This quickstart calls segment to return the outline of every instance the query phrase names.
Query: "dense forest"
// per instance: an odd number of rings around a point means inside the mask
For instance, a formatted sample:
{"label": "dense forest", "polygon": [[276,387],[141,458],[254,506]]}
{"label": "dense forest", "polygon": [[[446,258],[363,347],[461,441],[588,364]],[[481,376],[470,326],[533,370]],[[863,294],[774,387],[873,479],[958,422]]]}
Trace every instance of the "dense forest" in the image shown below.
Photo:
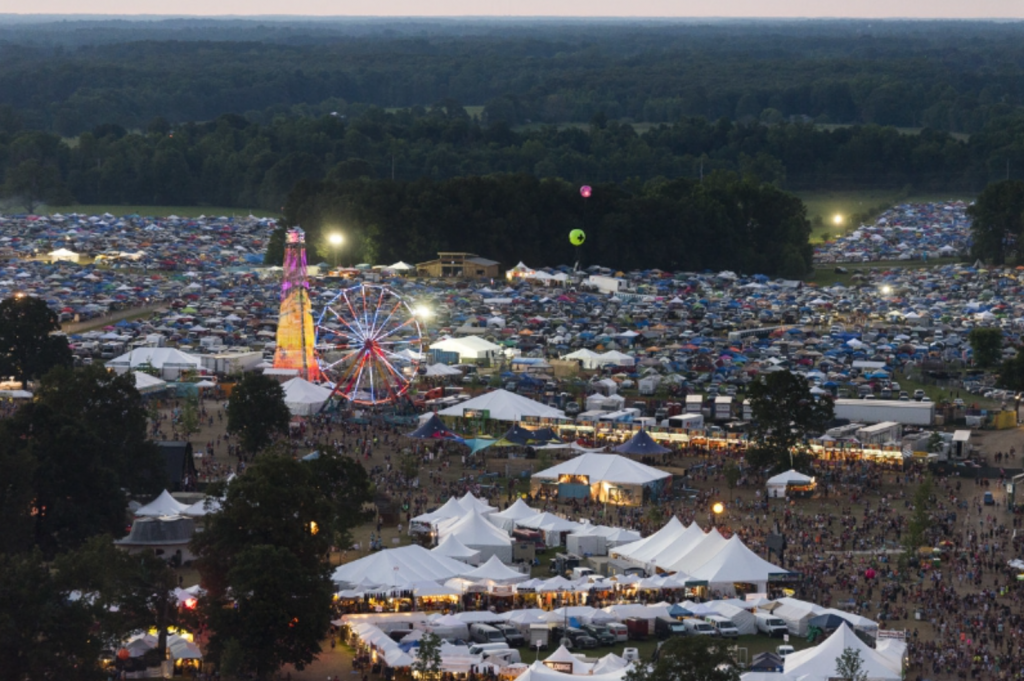
{"label": "dense forest", "polygon": [[[716,172],[702,180],[657,181],[630,193],[615,185],[596,185],[590,199],[581,198],[578,186],[559,180],[542,180],[526,175],[457,178],[438,182],[426,178],[410,182],[360,179],[341,183],[301,181],[285,207],[285,222],[304,226],[311,257],[318,260],[331,254],[324,237],[341,224],[346,235],[344,254],[347,264],[432,259],[440,251],[470,251],[511,265],[520,260],[538,265],[607,263],[623,269],[714,270],[730,269],[796,277],[811,270],[810,227],[802,201],[771,186],[739,178],[730,173]],[[284,231],[279,230],[266,257],[269,263],[281,263]],[[568,242],[570,230],[584,229],[587,241],[577,250]]]}
{"label": "dense forest", "polygon": [[990,180],[1024,176],[1024,116],[995,120],[965,143],[944,132],[926,130],[916,135],[901,134],[894,128],[863,126],[825,130],[808,123],[712,122],[696,117],[638,133],[633,126],[598,118],[589,126],[561,128],[550,126],[518,131],[500,123],[485,126],[470,118],[458,103],[391,112],[373,108],[358,117],[279,118],[267,126],[230,114],[207,123],[172,126],[165,120],[155,119],[144,132],[129,133],[119,126],[103,125],[69,142],[53,134],[30,130],[0,133],[0,168],[7,192],[29,210],[43,200],[56,204],[214,205],[279,210],[294,185],[302,179],[341,181],[363,177],[412,181],[423,176],[435,180],[500,173],[523,173],[581,183],[617,183],[632,190],[652,180],[701,177],[715,170],[733,171],[787,190],[913,187],[917,191],[980,191]]}
{"label": "dense forest", "polygon": [[16,108],[26,126],[70,136],[110,123],[141,130],[157,115],[173,123],[209,120],[230,112],[267,123],[278,114],[357,113],[362,106],[397,107],[427,106],[447,98],[482,108],[481,121],[511,124],[586,122],[596,115],[633,122],[671,123],[688,116],[741,120],[791,118],[827,123],[907,126],[970,133],[1024,105],[1022,28],[1018,23],[862,21],[638,21],[418,20],[224,21],[179,19],[163,21],[21,21],[0,23],[0,103]]}

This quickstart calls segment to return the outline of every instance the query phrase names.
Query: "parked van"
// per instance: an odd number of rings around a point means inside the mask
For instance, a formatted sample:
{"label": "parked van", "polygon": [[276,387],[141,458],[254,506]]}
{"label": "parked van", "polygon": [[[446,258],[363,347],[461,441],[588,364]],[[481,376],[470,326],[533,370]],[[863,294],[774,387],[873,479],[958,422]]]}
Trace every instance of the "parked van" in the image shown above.
{"label": "parked van", "polygon": [[755,617],[758,631],[771,637],[780,636],[789,633],[788,628],[783,620],[768,613],[755,613]]}
{"label": "parked van", "polygon": [[716,633],[715,629],[705,621],[693,618],[687,618],[682,621],[687,635],[697,635],[714,636]]}
{"label": "parked van", "polygon": [[500,666],[506,666],[512,664],[517,664],[522,662],[521,656],[519,651],[514,649],[506,649],[502,650],[498,650],[484,651],[482,655],[484,661],[496,662],[500,660],[504,663]]}
{"label": "parked van", "polygon": [[507,643],[483,643],[479,644],[474,644],[469,647],[469,655],[483,655],[486,653],[490,653],[502,651],[511,651]]}
{"label": "parked van", "polygon": [[686,628],[683,622],[673,619],[665,617],[659,617],[655,619],[655,632],[658,638],[662,639],[674,636],[683,636],[687,634]]}
{"label": "parked van", "polygon": [[629,640],[628,629],[624,624],[616,622],[608,623],[604,625],[615,638],[615,642],[625,642]]}
{"label": "parked van", "polygon": [[470,641],[474,643],[486,644],[489,643],[501,643],[508,647],[507,641],[503,633],[494,627],[487,624],[472,624],[469,628]]}
{"label": "parked van", "polygon": [[703,619],[715,629],[716,635],[727,638],[737,638],[739,634],[738,628],[728,618],[717,615],[709,615]]}

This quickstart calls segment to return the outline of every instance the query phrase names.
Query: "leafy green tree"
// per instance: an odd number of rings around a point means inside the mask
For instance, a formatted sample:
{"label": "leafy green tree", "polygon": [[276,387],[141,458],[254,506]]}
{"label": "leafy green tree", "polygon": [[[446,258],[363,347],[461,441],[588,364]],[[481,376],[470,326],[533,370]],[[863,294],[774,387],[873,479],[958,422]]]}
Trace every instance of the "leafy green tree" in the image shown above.
{"label": "leafy green tree", "polygon": [[172,592],[177,584],[177,577],[164,559],[149,551],[131,554],[116,547],[109,535],[99,535],[91,538],[77,550],[58,556],[54,564],[58,582],[67,588],[90,594],[89,603],[96,619],[95,629],[107,647],[112,649],[134,631],[156,627],[158,631],[157,651],[165,651],[168,626],[175,623],[176,602]]}
{"label": "leafy green tree", "polygon": [[441,645],[443,641],[435,633],[428,633],[420,639],[416,658],[412,665],[412,670],[421,678],[431,681],[435,681],[440,678],[442,669]]}
{"label": "leafy green tree", "polygon": [[[42,378],[34,401],[21,407],[4,426],[6,434],[17,446],[8,461],[18,465],[29,465],[24,457],[31,458],[31,507],[20,509],[20,517],[27,513],[33,528],[34,542],[49,557],[61,551],[76,547],[95,534],[123,535],[128,491],[141,494],[158,492],[165,485],[165,464],[156,447],[146,436],[147,414],[130,374],[118,376],[97,365],[74,369],[56,368]],[[29,493],[19,488],[15,497]],[[24,484],[24,477],[15,479]]]}
{"label": "leafy green tree", "polygon": [[9,169],[3,187],[3,191],[6,196],[16,198],[28,213],[33,213],[40,203],[44,201],[59,199],[59,202],[67,202],[67,192],[61,181],[59,169],[52,165],[44,163],[36,159],[26,159],[16,166]]}
{"label": "leafy green tree", "polygon": [[754,445],[747,450],[747,460],[755,467],[788,467],[792,461],[794,467],[803,460],[794,456],[794,452],[804,449],[809,435],[822,432],[834,417],[834,403],[829,395],[816,400],[806,380],[788,371],[780,371],[762,375],[748,387],[754,423],[751,432]]}
{"label": "leafy green tree", "polygon": [[1017,353],[1014,357],[1004,360],[1000,366],[997,382],[1000,387],[1017,391],[1024,391],[1024,354],[1018,349]]}
{"label": "leafy green tree", "polygon": [[1020,238],[1024,224],[1024,182],[1017,180],[1006,180],[991,184],[984,189],[973,205],[968,208],[968,215],[972,218],[973,256],[989,260],[998,265],[1005,264],[1011,243],[1018,244],[1015,248],[1020,249]]}
{"label": "leafy green tree", "polygon": [[39,550],[19,553],[6,550],[0,553],[0,579],[4,585],[0,589],[0,668],[3,678],[13,681],[33,681],[37,679],[65,679],[69,681],[91,681],[106,678],[99,668],[99,657],[103,646],[101,637],[93,635],[96,610],[84,599],[71,600],[69,589],[61,586],[44,561]]}
{"label": "leafy green tree", "polygon": [[57,316],[42,299],[24,295],[18,295],[0,301],[0,376],[12,376],[21,381],[38,378],[55,366],[71,367],[74,360],[65,335],[51,335],[61,329]]}
{"label": "leafy green tree", "polygon": [[180,414],[180,420],[179,424],[186,440],[190,440],[191,436],[199,431],[200,426],[199,417],[199,408],[197,396],[189,396],[184,399]]}
{"label": "leafy green tree", "polygon": [[976,327],[969,332],[968,339],[972,349],[974,361],[977,366],[984,368],[989,368],[994,366],[999,362],[1002,352],[1003,334],[1001,329],[997,328]]}
{"label": "leafy green tree", "polygon": [[861,651],[850,648],[846,648],[836,660],[836,678],[845,681],[866,681],[868,676],[867,672],[863,670],[863,661],[861,655]]}
{"label": "leafy green tree", "polygon": [[371,520],[374,516],[373,501],[373,486],[367,471],[359,461],[340,454],[332,446],[324,444],[319,447],[320,457],[306,463],[310,470],[313,485],[331,503],[333,514],[332,519],[321,522],[321,531],[325,532],[335,546],[347,547],[353,543],[351,532],[356,527]]}
{"label": "leafy green tree", "polygon": [[270,377],[255,373],[246,373],[233,388],[228,404],[228,418],[227,431],[240,438],[242,448],[247,452],[256,453],[271,443],[275,435],[286,434],[291,415],[284,401],[284,393],[280,383]]}
{"label": "leafy green tree", "polygon": [[[208,518],[205,532],[195,534],[192,545],[207,596],[200,600],[200,611],[211,631],[209,653],[214,660],[230,654],[236,644],[248,653],[243,660],[233,660],[243,671],[266,675],[286,663],[302,667],[315,658],[329,623],[332,589],[326,557],[334,535],[359,517],[337,518],[349,502],[340,499],[356,474],[345,467],[329,463],[321,466],[280,456],[263,455],[240,477],[212,493],[225,493],[221,511]],[[366,490],[351,488],[352,499],[364,498]]]}
{"label": "leafy green tree", "polygon": [[651,665],[638,664],[626,674],[625,681],[739,681],[740,672],[728,642],[716,638],[703,636],[688,636],[684,637],[673,637],[664,642],[658,652],[657,660]]}
{"label": "leafy green tree", "polygon": [[228,580],[232,587],[234,607],[224,607],[222,602],[207,608],[208,622],[212,631],[211,650],[222,649],[234,640],[247,654],[237,662],[240,672],[251,672],[258,678],[265,678],[285,664],[291,664],[300,670],[315,660],[321,649],[320,643],[330,624],[334,587],[329,577],[326,562],[313,569],[285,547],[260,544],[247,547],[238,556],[228,575]]}

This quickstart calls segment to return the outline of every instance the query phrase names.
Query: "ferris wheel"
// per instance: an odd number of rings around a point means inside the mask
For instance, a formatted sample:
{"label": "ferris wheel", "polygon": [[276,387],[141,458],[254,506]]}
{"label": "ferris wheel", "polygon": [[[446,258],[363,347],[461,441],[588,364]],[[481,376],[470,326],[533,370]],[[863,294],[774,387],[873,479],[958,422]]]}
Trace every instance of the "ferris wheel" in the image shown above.
{"label": "ferris wheel", "polygon": [[422,351],[422,335],[419,323],[408,304],[387,285],[361,284],[341,291],[328,301],[315,321],[316,355],[321,373],[334,393],[356,404],[377,405],[394,402],[407,392],[411,383],[415,378]]}

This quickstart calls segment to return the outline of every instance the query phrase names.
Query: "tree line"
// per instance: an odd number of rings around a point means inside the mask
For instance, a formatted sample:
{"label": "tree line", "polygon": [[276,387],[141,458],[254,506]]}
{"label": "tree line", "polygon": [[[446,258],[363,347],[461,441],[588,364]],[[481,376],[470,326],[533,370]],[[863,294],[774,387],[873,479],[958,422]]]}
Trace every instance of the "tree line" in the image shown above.
{"label": "tree line", "polygon": [[42,200],[54,205],[70,204],[207,205],[280,210],[290,190],[301,180],[343,181],[363,177],[410,181],[423,177],[435,180],[500,173],[520,173],[581,183],[613,183],[625,186],[665,178],[699,178],[716,170],[730,171],[790,190],[914,187],[917,191],[978,192],[993,179],[1024,178],[1024,115],[996,120],[965,141],[943,132],[928,129],[912,136],[887,127],[861,126],[827,129],[806,123],[770,123],[688,118],[639,132],[635,126],[599,117],[586,126],[516,129],[502,123],[483,124],[456,101],[445,101],[430,107],[389,111],[370,107],[357,116],[280,117],[265,125],[231,113],[204,123],[171,124],[164,118],[153,119],[144,131],[132,132],[113,124],[101,125],[71,141],[43,131],[14,128],[0,134],[0,174],[4,196],[19,198],[24,209],[31,210]]}
{"label": "tree line", "polygon": [[[341,182],[300,182],[285,205],[285,222],[304,227],[312,258],[327,258],[331,253],[324,237],[341,228],[346,238],[342,256],[349,265],[364,262],[424,261],[436,257],[437,251],[468,251],[512,265],[519,260],[538,265],[601,263],[622,269],[713,270],[733,269],[795,277],[811,270],[810,227],[802,201],[772,186],[719,171],[701,180],[684,179],[652,181],[629,189],[615,185],[595,185],[592,198],[582,199],[577,185],[555,179],[541,179],[524,174],[457,178],[439,181],[426,178],[409,182],[361,179]],[[282,258],[283,228],[274,236],[266,261],[279,264]],[[587,241],[576,250],[568,239],[572,229],[584,229]]]}
{"label": "tree line", "polygon": [[224,113],[243,114],[266,123],[281,113],[323,114],[355,106],[414,107],[450,98],[483,107],[483,121],[509,124],[587,122],[596,114],[631,122],[670,123],[684,117],[747,119],[798,118],[822,123],[909,126],[970,133],[1024,105],[1020,74],[1024,51],[1020,25],[977,22],[668,22],[508,21],[494,22],[424,21],[275,22],[261,21],[172,20],[165,22],[22,22],[0,26],[0,104],[11,105],[28,127],[74,136],[108,122],[142,130],[157,115],[174,123],[212,119]]}

